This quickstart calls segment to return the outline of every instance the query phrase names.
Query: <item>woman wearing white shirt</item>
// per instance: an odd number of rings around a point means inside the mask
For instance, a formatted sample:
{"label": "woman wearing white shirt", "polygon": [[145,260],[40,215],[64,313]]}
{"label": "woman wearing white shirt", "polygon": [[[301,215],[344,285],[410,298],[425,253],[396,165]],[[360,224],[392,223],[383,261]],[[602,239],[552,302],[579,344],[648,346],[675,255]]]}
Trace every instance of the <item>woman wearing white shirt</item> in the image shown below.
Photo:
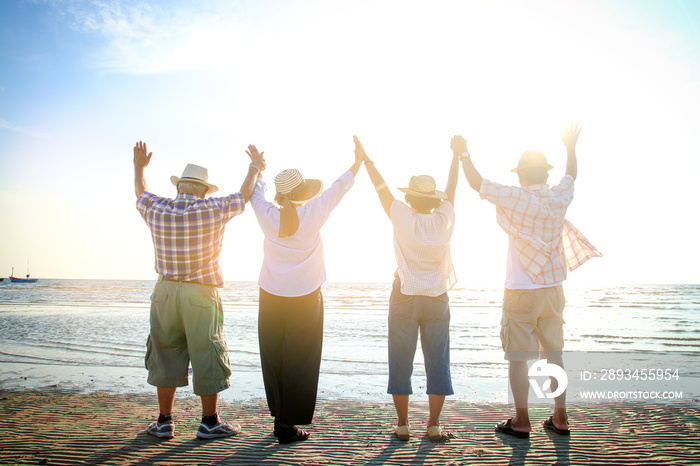
{"label": "woman wearing white shirt", "polygon": [[[354,164],[323,193],[320,180],[304,179],[296,169],[282,171],[275,179],[275,205],[264,198],[266,184],[259,179],[251,199],[251,204],[264,235],[264,257],[259,280],[260,291],[258,329],[262,371],[269,409],[274,419],[274,432],[280,444],[308,439],[309,434],[295,424],[311,424],[315,407],[322,350],[323,328],[323,301],[321,286],[326,280],[323,251],[320,230],[333,210],[352,186],[362,161],[362,154],[356,144]],[[255,146],[249,146],[249,155],[253,158],[259,155]]]}
{"label": "woman wearing white shirt", "polygon": [[388,393],[392,394],[399,422],[394,430],[400,440],[408,440],[411,434],[408,419],[409,396],[412,392],[411,375],[419,331],[424,355],[430,416],[427,425],[428,437],[435,442],[446,438],[438,422],[446,395],[453,394],[449,365],[449,301],[447,293],[457,281],[450,255],[449,243],[454,229],[454,200],[458,177],[459,155],[454,150],[445,193],[436,190],[434,178],[424,175],[412,177],[408,188],[399,188],[406,196],[407,205],[394,198],[376,167],[362,149],[366,168],[378,194],[381,203],[394,227],[394,250],[398,266],[390,300],[388,325],[389,367]]}

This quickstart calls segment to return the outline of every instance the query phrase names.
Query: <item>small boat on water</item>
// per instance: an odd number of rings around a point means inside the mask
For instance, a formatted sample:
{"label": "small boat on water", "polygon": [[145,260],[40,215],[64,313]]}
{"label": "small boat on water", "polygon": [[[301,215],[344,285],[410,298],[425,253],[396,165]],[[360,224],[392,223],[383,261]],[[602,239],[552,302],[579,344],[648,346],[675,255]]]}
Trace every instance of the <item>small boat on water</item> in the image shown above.
{"label": "small boat on water", "polygon": [[13,266],[11,276],[9,277],[11,282],[16,283],[34,283],[38,281],[38,279],[34,278],[30,278],[30,275],[27,269],[27,273],[26,278],[15,277],[14,274],[14,268]]}

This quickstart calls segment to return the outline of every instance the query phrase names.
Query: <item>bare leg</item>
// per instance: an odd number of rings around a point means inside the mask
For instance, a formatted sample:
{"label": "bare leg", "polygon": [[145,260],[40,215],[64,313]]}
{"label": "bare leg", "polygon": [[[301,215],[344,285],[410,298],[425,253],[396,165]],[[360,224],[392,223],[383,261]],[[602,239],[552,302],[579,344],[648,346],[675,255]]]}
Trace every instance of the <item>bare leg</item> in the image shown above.
{"label": "bare leg", "polygon": [[398,418],[398,426],[408,425],[408,415],[409,399],[409,395],[392,395],[394,403]]}
{"label": "bare leg", "polygon": [[211,395],[201,396],[203,416],[211,416],[217,413],[218,393]]}
{"label": "bare leg", "polygon": [[158,387],[157,390],[159,405],[160,413],[166,416],[172,414],[174,406],[174,402],[175,398],[176,388],[168,388]]}
{"label": "bare leg", "polygon": [[445,397],[444,395],[437,395],[429,394],[429,410],[430,412],[427,427],[438,426],[439,424],[439,419],[443,405],[444,405]]}
{"label": "bare leg", "polygon": [[511,422],[511,426],[514,430],[522,432],[530,432],[531,428],[528,411],[528,393],[529,389],[528,368],[526,361],[509,361],[509,378],[516,409],[516,413]]}
{"label": "bare leg", "polygon": [[[566,390],[560,395],[555,398],[555,406],[552,421],[554,425],[557,429],[565,430],[568,429],[568,418],[566,410]],[[550,356],[547,362],[552,363],[564,368],[562,356],[560,355],[554,357]],[[555,392],[558,387],[558,382],[556,378],[550,376],[551,384],[551,391]]]}

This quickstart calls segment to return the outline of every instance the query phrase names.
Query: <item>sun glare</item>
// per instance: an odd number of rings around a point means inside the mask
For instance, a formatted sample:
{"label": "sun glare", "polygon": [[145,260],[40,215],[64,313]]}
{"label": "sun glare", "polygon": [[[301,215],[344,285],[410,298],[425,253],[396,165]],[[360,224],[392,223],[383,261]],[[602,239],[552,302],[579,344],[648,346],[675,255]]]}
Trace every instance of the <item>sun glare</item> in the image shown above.
{"label": "sun glare", "polygon": [[[120,198],[119,223],[133,225],[133,232],[122,235],[125,253],[116,258],[105,252],[98,235],[72,233],[70,226],[86,222],[79,209],[65,209],[64,177],[55,176],[68,167],[81,179],[100,173],[116,174],[100,181],[100,196],[132,194],[129,151],[136,139],[145,139],[156,155],[148,174],[149,188],[161,196],[174,194],[168,180],[190,162],[205,165],[228,193],[239,189],[246,163],[244,149],[252,142],[267,153],[269,182],[278,171],[294,167],[329,184],[352,164],[352,135],[357,134],[393,189],[405,185],[412,174],[431,174],[444,188],[449,164],[449,141],[454,134],[464,135],[481,175],[502,183],[516,183],[509,171],[525,149],[542,150],[554,166],[549,181],[556,182],[563,176],[565,152],[558,133],[571,120],[584,126],[580,141],[580,180],[570,214],[603,250],[620,250],[619,268],[636,253],[624,238],[607,227],[618,215],[596,186],[617,182],[616,174],[628,172],[629,153],[635,155],[637,179],[650,179],[661,173],[692,185],[690,174],[698,162],[690,155],[697,142],[697,64],[676,58],[689,44],[669,49],[682,36],[647,30],[596,2],[438,1],[429,5],[409,2],[360,0],[352,2],[279,2],[249,5],[203,4],[199,12],[152,4],[147,9],[132,5],[81,12],[77,4],[66,10],[56,26],[86,51],[66,74],[39,93],[14,92],[27,97],[5,107],[24,109],[0,118],[0,130],[8,134],[2,172],[13,174],[2,200],[11,204],[16,192],[39,200],[31,204],[61,215],[26,214],[12,206],[3,219],[10,238],[36,238],[39,230],[52,230],[51,238],[5,250],[9,261],[20,265],[31,252],[36,275],[80,277],[86,268],[109,278],[152,277],[152,252],[129,197]],[[323,230],[330,280],[389,279],[395,265],[391,248],[391,227],[363,170],[344,202]],[[505,237],[495,224],[493,211],[460,179],[457,195],[454,258],[460,280],[468,282],[485,276],[472,270],[474,262],[487,263],[489,281],[501,282]],[[227,279],[256,279],[261,258],[261,239],[253,219],[241,217],[228,226],[224,249]],[[624,187],[637,201],[627,209],[641,218],[660,204],[651,191],[635,182]],[[693,231],[684,217],[666,209],[657,213],[667,222],[686,222],[679,231]],[[76,140],[98,157],[83,158],[75,151]],[[673,158],[671,165],[654,166],[658,153]],[[84,207],[100,213],[99,206]]]}

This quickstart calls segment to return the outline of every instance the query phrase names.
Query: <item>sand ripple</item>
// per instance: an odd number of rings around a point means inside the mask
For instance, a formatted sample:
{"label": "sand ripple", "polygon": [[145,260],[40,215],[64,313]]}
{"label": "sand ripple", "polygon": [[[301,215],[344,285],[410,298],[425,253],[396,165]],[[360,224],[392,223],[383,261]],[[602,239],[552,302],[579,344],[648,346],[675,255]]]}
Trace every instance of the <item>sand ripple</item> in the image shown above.
{"label": "sand ripple", "polygon": [[226,421],[241,423],[244,432],[233,438],[202,441],[194,437],[199,420],[200,406],[197,398],[181,399],[176,402],[176,437],[171,440],[159,440],[145,433],[144,429],[158,411],[155,397],[142,395],[82,394],[30,390],[26,391],[0,391],[0,464],[194,465],[259,464],[355,465],[458,464],[589,464],[598,465],[659,464],[696,464],[700,434],[700,407],[696,404],[589,403],[571,407],[572,437],[567,439],[543,430],[540,424],[548,415],[546,406],[534,406],[530,412],[535,426],[529,442],[494,434],[492,425],[510,416],[510,408],[505,405],[446,402],[442,425],[454,438],[438,445],[425,438],[421,427],[427,419],[427,403],[412,404],[411,414],[414,437],[406,444],[391,436],[394,413],[392,404],[349,401],[325,401],[319,403],[314,424],[308,428],[313,437],[307,442],[284,446],[278,445],[271,433],[272,423],[264,403],[258,400],[243,404],[222,404],[219,412]]}

